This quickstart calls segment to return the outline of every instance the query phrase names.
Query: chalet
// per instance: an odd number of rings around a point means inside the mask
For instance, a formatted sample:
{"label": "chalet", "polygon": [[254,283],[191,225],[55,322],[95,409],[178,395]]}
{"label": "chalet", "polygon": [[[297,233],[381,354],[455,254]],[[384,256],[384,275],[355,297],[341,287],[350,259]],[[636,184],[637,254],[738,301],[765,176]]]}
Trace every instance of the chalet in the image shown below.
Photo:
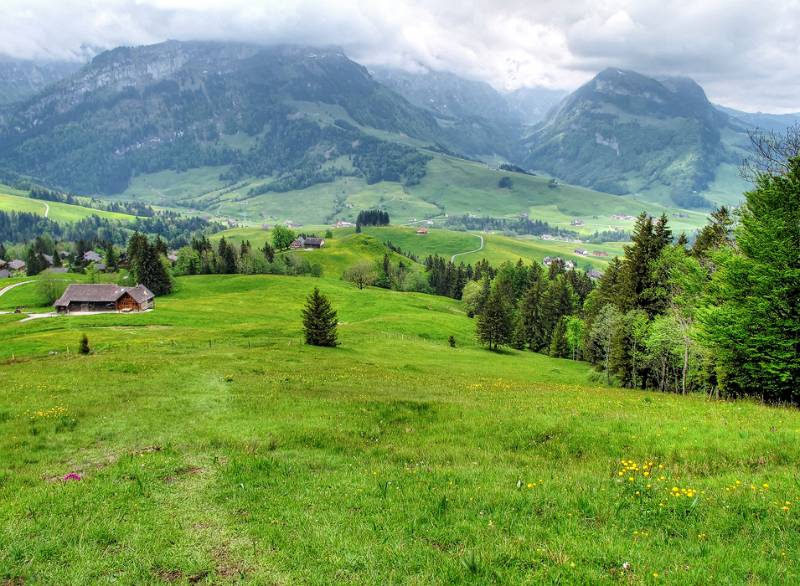
{"label": "chalet", "polygon": [[603,273],[595,269],[591,269],[587,274],[592,280],[596,280],[600,279],[603,275]]}
{"label": "chalet", "polygon": [[576,249],[575,248],[574,253],[581,256],[588,256],[589,254],[588,250],[582,249]]}
{"label": "chalet", "polygon": [[113,284],[74,284],[69,286],[61,297],[55,302],[54,307],[58,313],[85,312],[132,312],[143,311],[155,308],[154,294],[142,284],[135,287],[125,287]]}
{"label": "chalet", "polygon": [[98,262],[102,260],[102,258],[99,254],[94,251],[86,251],[83,256],[83,261],[88,262]]}
{"label": "chalet", "polygon": [[9,278],[10,278],[11,274],[8,270],[4,269],[0,269],[0,279]]}
{"label": "chalet", "polygon": [[26,267],[26,264],[23,260],[15,259],[10,261],[7,265],[7,269],[11,272],[20,272],[24,271]]}
{"label": "chalet", "polygon": [[416,234],[421,235],[427,235],[428,233],[428,229],[425,227],[420,227],[416,232]]}
{"label": "chalet", "polygon": [[355,224],[352,223],[347,221],[340,220],[336,222],[335,227],[338,228],[348,228],[355,227]]}
{"label": "chalet", "polygon": [[44,254],[42,255],[49,267],[54,265],[54,257],[51,255]]}
{"label": "chalet", "polygon": [[570,225],[575,227],[579,227],[584,226],[584,221],[578,218],[575,218],[571,220]]}
{"label": "chalet", "polygon": [[290,249],[296,250],[303,249],[323,248],[325,240],[321,238],[313,237],[305,237],[301,236],[296,239],[290,244]]}

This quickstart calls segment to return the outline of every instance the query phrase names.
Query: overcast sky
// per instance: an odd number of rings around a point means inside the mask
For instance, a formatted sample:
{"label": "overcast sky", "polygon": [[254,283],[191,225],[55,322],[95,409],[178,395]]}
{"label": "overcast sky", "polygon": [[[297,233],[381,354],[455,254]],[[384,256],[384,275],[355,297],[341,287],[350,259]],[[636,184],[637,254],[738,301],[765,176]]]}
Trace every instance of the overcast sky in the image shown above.
{"label": "overcast sky", "polygon": [[800,0],[501,0],[0,0],[0,53],[23,58],[79,58],[86,55],[85,46],[103,49],[120,45],[147,44],[169,39],[206,39],[339,45],[358,62],[452,71],[467,78],[485,80],[501,90],[533,85],[572,90],[606,66],[629,68],[643,73],[688,75],[702,84],[713,101],[741,109],[777,112],[800,111]]}

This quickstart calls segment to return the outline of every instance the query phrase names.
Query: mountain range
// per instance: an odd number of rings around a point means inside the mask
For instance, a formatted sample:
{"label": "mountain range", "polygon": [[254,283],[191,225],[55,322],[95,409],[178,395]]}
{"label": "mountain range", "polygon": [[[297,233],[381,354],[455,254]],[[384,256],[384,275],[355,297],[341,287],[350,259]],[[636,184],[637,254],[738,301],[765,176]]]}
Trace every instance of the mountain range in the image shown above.
{"label": "mountain range", "polygon": [[745,150],[747,129],[758,127],[780,130],[797,121],[800,116],[743,113],[711,104],[700,86],[689,78],[655,78],[630,71],[607,69],[569,95],[534,87],[503,94],[483,82],[467,80],[446,72],[411,73],[385,68],[367,69],[334,48],[167,41],[156,45],[118,48],[100,54],[77,70],[75,65],[0,62],[0,91],[8,103],[0,107],[0,170],[4,177],[30,177],[45,184],[83,193],[112,194],[124,191],[136,177],[168,170],[179,171],[195,168],[219,168],[222,183],[235,184],[246,178],[264,178],[259,191],[288,192],[348,176],[413,185],[425,175],[429,159],[444,154],[497,164],[504,162],[610,194],[636,194],[685,208],[704,208],[723,168],[736,166]]}

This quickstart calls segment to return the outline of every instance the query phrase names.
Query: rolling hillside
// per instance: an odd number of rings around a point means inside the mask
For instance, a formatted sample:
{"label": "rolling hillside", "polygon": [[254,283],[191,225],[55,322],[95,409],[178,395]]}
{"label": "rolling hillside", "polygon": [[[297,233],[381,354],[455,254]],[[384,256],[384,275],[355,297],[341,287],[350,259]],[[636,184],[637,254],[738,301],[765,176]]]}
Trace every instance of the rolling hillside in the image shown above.
{"label": "rolling hillside", "polygon": [[28,197],[27,192],[0,185],[0,211],[12,212],[10,211],[33,213],[44,216],[46,214],[49,219],[59,222],[73,222],[93,215],[112,220],[132,221],[136,217],[131,215],[58,202],[45,201]]}
{"label": "rolling hillside", "polygon": [[[584,364],[523,352],[490,353],[474,343],[474,325],[455,300],[373,289],[361,291],[334,278],[211,276],[178,278],[176,294],[159,299],[153,313],[43,319],[21,324],[17,316],[0,316],[0,552],[3,579],[34,584],[42,577],[65,585],[113,580],[128,583],[328,583],[336,581],[370,584],[408,580],[421,583],[707,583],[710,575],[718,582],[794,583],[799,579],[796,504],[800,498],[796,478],[798,411],[598,386]],[[318,285],[339,312],[340,348],[322,349],[302,345],[299,314],[306,294]],[[75,353],[81,333],[87,334],[94,353],[85,357]],[[62,480],[73,472],[80,480]]]}
{"label": "rolling hillside", "polygon": [[[580,219],[584,225],[570,228],[585,234],[616,228],[631,229],[633,221],[616,219],[613,215],[636,215],[644,210],[654,215],[667,214],[677,231],[691,232],[706,223],[706,213],[666,206],[635,196],[615,196],[565,184],[552,185],[549,178],[492,169],[485,164],[433,153],[424,177],[417,186],[404,186],[399,183],[386,181],[370,185],[358,177],[341,177],[332,182],[283,193],[270,193],[254,196],[249,191],[261,181],[245,181],[235,186],[221,188],[211,182],[212,190],[204,191],[202,185],[217,173],[220,169],[200,169],[183,173],[166,172],[138,178],[120,197],[178,209],[200,211],[257,223],[293,222],[312,225],[331,224],[340,219],[354,221],[359,210],[380,207],[388,211],[394,223],[405,223],[431,218],[439,222],[448,216],[468,214],[497,217],[516,217],[522,214],[567,228],[572,220]],[[504,176],[512,179],[512,188],[502,188],[497,185]]]}

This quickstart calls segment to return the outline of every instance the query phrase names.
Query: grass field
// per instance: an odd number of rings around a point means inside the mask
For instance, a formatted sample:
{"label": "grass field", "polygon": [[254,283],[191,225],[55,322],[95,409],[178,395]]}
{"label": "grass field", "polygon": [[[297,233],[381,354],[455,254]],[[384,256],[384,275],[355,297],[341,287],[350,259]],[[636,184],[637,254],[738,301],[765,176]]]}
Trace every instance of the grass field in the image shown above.
{"label": "grass field", "polygon": [[[354,220],[359,210],[380,207],[387,210],[395,223],[401,224],[415,220],[467,214],[485,215],[495,217],[516,217],[523,213],[555,225],[568,226],[576,217],[585,223],[576,230],[584,234],[616,228],[631,229],[634,222],[612,219],[615,214],[638,215],[642,210],[657,215],[667,213],[675,230],[691,232],[705,223],[706,213],[667,207],[635,196],[615,196],[565,184],[552,188],[548,186],[549,178],[495,170],[483,164],[434,153],[425,177],[418,186],[406,187],[390,181],[369,185],[361,178],[342,177],[330,183],[318,184],[305,189],[252,196],[249,191],[268,182],[270,178],[246,180],[234,185],[222,185],[219,180],[220,167],[201,168],[181,173],[165,172],[137,177],[121,198],[138,199],[161,205],[198,210],[253,222],[293,221],[305,224],[324,224],[340,219]],[[498,181],[505,176],[512,177],[513,187],[509,189],[498,188]]]}
{"label": "grass field", "polygon": [[10,212],[12,211],[32,213],[45,216],[45,210],[49,207],[48,218],[54,221],[73,222],[94,215],[107,219],[131,221],[136,217],[126,214],[95,209],[87,207],[56,202],[47,202],[26,197],[24,192],[0,185],[0,211]]}
{"label": "grass field", "polygon": [[[177,293],[157,300],[156,310],[146,314],[52,318],[19,324],[15,316],[0,316],[0,579],[12,584],[175,583],[329,584],[334,583],[553,583],[786,584],[798,581],[800,420],[797,410],[605,388],[594,383],[586,365],[523,352],[491,353],[474,345],[473,326],[456,301],[424,295],[357,289],[333,278],[213,276],[179,278]],[[317,284],[339,310],[341,346],[335,350],[303,346],[299,314],[304,297]],[[95,353],[82,357],[74,352],[83,331]],[[71,471],[82,475],[79,481],[60,480]],[[458,348],[448,348],[447,336],[455,336]]]}
{"label": "grass field", "polygon": [[[362,241],[361,252],[352,250],[355,236],[353,228],[333,229],[334,238],[326,240],[326,246],[320,250],[302,252],[315,261],[335,271],[339,271],[362,260],[379,260],[386,249],[380,245],[391,242],[405,252],[414,254],[422,261],[426,256],[437,254],[449,258],[457,254],[456,261],[473,264],[484,258],[496,266],[506,261],[515,262],[520,259],[527,263],[540,262],[547,256],[555,256],[575,261],[577,267],[587,270],[593,268],[602,270],[614,256],[622,254],[623,243],[579,244],[555,241],[547,241],[531,237],[511,237],[494,234],[455,231],[439,228],[431,228],[427,235],[418,235],[415,227],[393,226],[363,228],[363,234],[373,238],[375,243],[364,249]],[[232,229],[213,235],[213,241],[223,236],[237,245],[246,239],[259,248],[270,236],[270,232],[257,227],[245,227]],[[581,248],[591,251],[606,251],[609,257],[580,256],[573,251]],[[297,230],[323,235],[329,227],[309,225]],[[474,252],[480,245],[482,236],[484,244],[483,250]]]}

